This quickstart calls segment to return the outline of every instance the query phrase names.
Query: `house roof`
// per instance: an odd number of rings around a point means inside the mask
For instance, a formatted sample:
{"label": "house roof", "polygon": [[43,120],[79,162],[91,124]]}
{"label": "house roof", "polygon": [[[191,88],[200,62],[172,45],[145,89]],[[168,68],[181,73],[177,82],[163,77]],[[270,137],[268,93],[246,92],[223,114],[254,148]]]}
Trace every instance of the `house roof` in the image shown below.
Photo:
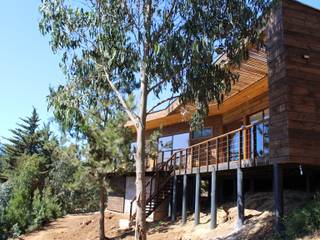
{"label": "house roof", "polygon": [[[267,80],[267,62],[266,53],[263,51],[258,51],[253,49],[249,51],[249,57],[247,61],[243,62],[239,68],[232,68],[232,71],[239,74],[239,80],[232,86],[231,91],[225,98],[224,102],[219,106],[214,102],[209,105],[209,115],[220,114],[236,105],[236,101],[240,101],[239,96],[243,100],[243,95],[251,93],[245,96],[251,97],[259,92],[268,88],[266,78]],[[186,121],[190,119],[190,114],[183,114],[184,111],[191,112],[195,109],[192,105],[186,106],[182,106],[178,98],[166,108],[162,110],[150,113],[147,117],[147,129],[151,129],[180,122]],[[217,61],[217,65],[227,59],[226,56],[222,55]],[[126,126],[133,127],[133,123],[129,121]],[[248,89],[251,85],[252,90],[255,89],[253,92]]]}

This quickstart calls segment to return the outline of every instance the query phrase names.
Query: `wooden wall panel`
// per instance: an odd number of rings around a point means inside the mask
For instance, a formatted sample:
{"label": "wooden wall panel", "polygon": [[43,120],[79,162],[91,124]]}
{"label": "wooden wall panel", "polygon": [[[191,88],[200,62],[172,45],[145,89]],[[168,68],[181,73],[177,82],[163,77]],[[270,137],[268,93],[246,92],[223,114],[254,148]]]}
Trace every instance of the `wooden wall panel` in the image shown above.
{"label": "wooden wall panel", "polygon": [[261,95],[251,99],[239,106],[223,114],[223,123],[224,125],[229,124],[238,120],[242,120],[245,117],[252,114],[269,107],[269,97],[268,92],[266,92]]}
{"label": "wooden wall panel", "polygon": [[319,152],[320,138],[320,11],[304,5],[292,0],[283,0],[280,4],[280,8],[274,13],[269,23],[268,29],[267,48],[268,55],[270,99],[270,155],[272,161],[288,162],[293,163],[315,164],[320,165],[320,156]]}
{"label": "wooden wall panel", "polygon": [[121,212],[122,213],[124,212],[125,194],[125,186],[126,178],[123,176],[115,176],[110,179],[111,190],[112,189],[109,193],[108,198],[107,209],[111,211]]}

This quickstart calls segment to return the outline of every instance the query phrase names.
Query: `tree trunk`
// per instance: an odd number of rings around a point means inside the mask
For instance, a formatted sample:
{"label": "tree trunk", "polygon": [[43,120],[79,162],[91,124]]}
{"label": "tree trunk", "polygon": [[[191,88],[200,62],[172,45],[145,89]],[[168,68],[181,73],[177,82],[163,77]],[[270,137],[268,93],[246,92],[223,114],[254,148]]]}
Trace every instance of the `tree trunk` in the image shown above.
{"label": "tree trunk", "polygon": [[99,239],[102,240],[106,240],[105,233],[105,229],[104,225],[105,221],[105,206],[106,194],[106,190],[102,179],[99,180],[100,190],[99,208],[100,215],[99,226]]}
{"label": "tree trunk", "polygon": [[146,217],[145,212],[146,200],[145,177],[145,130],[146,116],[147,94],[147,90],[145,68],[144,64],[141,69],[141,85],[140,112],[139,116],[140,120],[137,133],[137,145],[136,168],[136,197],[137,201],[136,212],[136,223],[135,240],[146,240]]}
{"label": "tree trunk", "polygon": [[145,38],[143,44],[143,56],[142,63],[140,69],[141,84],[140,87],[141,93],[140,97],[140,101],[139,122],[137,132],[137,145],[136,168],[136,197],[137,201],[136,212],[136,219],[135,240],[146,240],[146,216],[145,212],[146,200],[145,177],[145,137],[146,123],[147,101],[148,93],[147,89],[148,85],[148,73],[147,71],[150,53],[151,38],[150,34],[151,28],[151,10],[152,0],[145,1],[144,10],[144,16]]}

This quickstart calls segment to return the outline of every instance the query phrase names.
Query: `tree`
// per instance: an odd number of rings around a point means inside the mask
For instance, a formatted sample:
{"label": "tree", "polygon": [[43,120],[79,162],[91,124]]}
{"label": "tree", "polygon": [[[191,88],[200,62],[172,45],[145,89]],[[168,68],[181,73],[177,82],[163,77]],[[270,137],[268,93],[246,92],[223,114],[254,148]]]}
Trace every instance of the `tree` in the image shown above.
{"label": "tree", "polygon": [[10,138],[5,138],[9,143],[4,144],[3,151],[3,155],[5,155],[8,161],[8,165],[12,168],[16,167],[17,163],[17,159],[24,153],[30,155],[39,153],[40,141],[40,136],[37,130],[38,130],[40,119],[38,113],[34,107],[31,116],[25,118],[21,118],[22,123],[17,123],[18,127],[9,131],[14,135]]}
{"label": "tree", "polygon": [[[107,86],[103,84],[97,79],[88,80],[85,84],[77,78],[70,78],[68,82],[65,86],[60,86],[57,90],[51,89],[49,99],[49,106],[53,108],[54,115],[56,119],[61,125],[63,131],[68,132],[80,139],[89,146],[86,153],[83,165],[87,170],[99,188],[100,234],[100,240],[105,240],[104,219],[105,206],[107,190],[109,187],[105,177],[112,173],[120,174],[131,168],[131,163],[129,157],[131,136],[132,134],[130,129],[124,127],[127,119],[122,111],[116,108],[112,102],[113,97]],[[90,70],[90,75],[94,72]]]}
{"label": "tree", "polygon": [[[168,1],[154,0],[136,0],[122,1],[118,0],[96,1],[90,0],[84,1],[80,4],[72,3],[62,0],[43,0],[40,9],[42,16],[40,23],[40,31],[51,36],[50,42],[54,52],[62,51],[62,62],[65,72],[69,75],[82,80],[84,85],[89,78],[96,78],[109,85],[120,103],[135,126],[137,134],[136,177],[137,210],[136,219],[136,239],[146,239],[145,202],[145,140],[146,116],[155,109],[174,100],[178,100],[183,104],[192,103],[196,105],[196,110],[192,118],[194,123],[201,123],[203,118],[208,113],[208,105],[210,101],[222,102],[225,94],[230,91],[232,83],[239,77],[231,71],[230,66],[239,66],[242,60],[248,57],[247,51],[250,45],[259,46],[261,41],[260,33],[265,20],[264,16],[271,7],[272,0],[228,0],[206,1],[172,0]],[[126,103],[128,86],[134,87],[141,93],[138,102],[139,108],[137,112],[131,110]],[[148,99],[150,95],[155,95],[160,100],[147,109]],[[220,54],[225,54],[228,60],[226,64],[214,64]],[[165,99],[161,98],[163,92],[171,92],[170,97]],[[94,74],[87,73],[92,70]]]}

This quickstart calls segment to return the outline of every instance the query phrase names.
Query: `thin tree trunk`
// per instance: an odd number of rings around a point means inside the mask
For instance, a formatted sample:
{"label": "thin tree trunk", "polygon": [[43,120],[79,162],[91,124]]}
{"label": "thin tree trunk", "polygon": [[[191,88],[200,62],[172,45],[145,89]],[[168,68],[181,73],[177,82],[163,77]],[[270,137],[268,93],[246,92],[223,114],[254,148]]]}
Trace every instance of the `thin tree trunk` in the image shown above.
{"label": "thin tree trunk", "polygon": [[99,226],[99,239],[102,240],[106,240],[105,233],[105,226],[104,228],[105,220],[105,206],[106,194],[106,190],[102,179],[99,180],[100,190],[99,208],[100,215]]}
{"label": "thin tree trunk", "polygon": [[138,127],[137,136],[137,148],[136,171],[136,197],[137,201],[136,212],[136,223],[135,240],[146,240],[146,221],[145,208],[146,202],[145,179],[145,134],[146,112],[147,96],[146,92],[145,73],[145,68],[142,66],[141,73],[143,81],[141,83],[141,97],[140,101],[141,107],[139,116],[140,118],[140,122]]}
{"label": "thin tree trunk", "polygon": [[145,137],[146,123],[147,101],[148,94],[147,89],[148,85],[147,68],[149,60],[151,39],[150,33],[151,29],[151,12],[152,0],[145,1],[144,10],[144,18],[145,36],[143,50],[143,57],[141,66],[140,70],[141,80],[140,90],[141,90],[140,100],[140,104],[139,121],[137,133],[137,147],[136,170],[136,197],[137,201],[136,212],[136,219],[135,240],[147,240],[146,234],[147,230],[146,225],[146,215],[145,211],[146,201],[145,176]]}

